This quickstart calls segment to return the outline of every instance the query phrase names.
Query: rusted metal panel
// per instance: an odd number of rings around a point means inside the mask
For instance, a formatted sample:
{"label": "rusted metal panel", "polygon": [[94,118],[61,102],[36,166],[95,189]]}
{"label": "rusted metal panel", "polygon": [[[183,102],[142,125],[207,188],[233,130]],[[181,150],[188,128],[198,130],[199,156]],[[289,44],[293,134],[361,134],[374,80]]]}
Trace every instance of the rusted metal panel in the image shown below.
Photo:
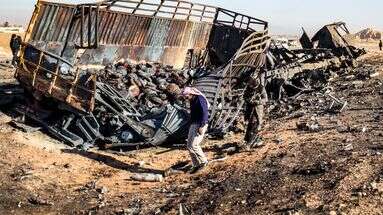
{"label": "rusted metal panel", "polygon": [[38,9],[34,12],[38,14],[37,20],[30,37],[32,41],[58,42],[62,42],[66,39],[66,35],[69,29],[71,18],[74,14],[76,8],[73,6],[62,6],[46,2],[40,3],[37,7]]}
{"label": "rusted metal panel", "polygon": [[96,79],[96,75],[87,74],[74,70],[72,65],[64,59],[38,49],[30,44],[23,44],[21,51],[20,62],[16,72],[16,77],[22,84],[26,88],[36,96],[42,95],[53,98],[65,103],[78,110],[84,112],[89,112],[93,111],[95,101]]}
{"label": "rusted metal panel", "polygon": [[[223,9],[184,1],[172,0],[159,1],[158,4],[145,0],[141,1],[135,0],[126,0],[122,1],[104,1],[92,4],[76,5],[39,1],[35,11],[26,37],[28,42],[43,50],[48,51],[63,57],[71,62],[75,63],[76,58],[79,48],[88,48],[78,62],[82,64],[101,64],[105,62],[112,62],[121,58],[126,58],[136,62],[142,60],[172,65],[178,68],[182,67],[189,49],[193,49],[195,53],[199,53],[208,48],[212,48],[218,51],[224,50],[224,56],[220,57],[225,62],[231,58],[242,42],[244,38],[254,31],[256,26],[267,27],[267,22]],[[221,38],[228,33],[229,37]]]}
{"label": "rusted metal panel", "polygon": [[[100,33],[100,48],[93,50],[87,50],[84,55],[89,56],[80,60],[81,64],[102,62],[105,60],[112,62],[121,58],[128,58],[134,61],[155,61],[160,62],[178,67],[182,67],[188,50],[193,48],[197,51],[206,48],[209,38],[210,32],[212,25],[207,23],[196,23],[180,20],[172,20],[160,18],[141,17],[132,15],[118,14],[110,15],[104,11],[104,15],[101,14]],[[93,59],[87,58],[93,54]],[[122,26],[117,28],[111,26]],[[126,23],[124,26],[120,23]]]}
{"label": "rusted metal panel", "polygon": [[[197,52],[207,47],[212,26],[212,23],[204,22],[194,22],[187,20],[182,20],[125,13],[102,8],[99,12],[97,21],[99,48],[92,50],[86,50],[83,56],[85,56],[78,61],[82,64],[100,64],[103,62],[112,62],[121,58],[127,58],[137,62],[142,60],[156,62],[160,62],[178,67],[182,67],[188,50],[193,48]],[[81,44],[82,40],[87,41],[88,36],[85,30],[94,26],[89,26],[89,17],[92,17],[90,23],[95,23],[96,11],[91,9],[91,16],[84,16],[84,19],[77,18],[79,12],[78,6],[74,5],[61,4],[42,1],[37,6],[38,10],[35,11],[37,18],[31,34],[29,42],[44,50],[49,50],[56,54],[60,54],[67,43],[66,49],[63,56],[70,61],[74,62],[76,53],[75,46]],[[96,39],[92,34],[91,42],[94,43]],[[90,13],[86,9],[84,13]],[[73,20],[67,17],[75,17]],[[67,41],[68,31],[69,33],[69,38]]]}

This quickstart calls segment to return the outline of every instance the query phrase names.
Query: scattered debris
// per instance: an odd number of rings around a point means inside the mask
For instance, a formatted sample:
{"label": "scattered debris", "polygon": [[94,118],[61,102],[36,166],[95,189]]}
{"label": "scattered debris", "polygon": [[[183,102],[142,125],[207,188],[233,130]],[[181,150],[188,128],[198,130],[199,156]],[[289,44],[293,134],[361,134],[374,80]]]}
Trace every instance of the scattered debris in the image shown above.
{"label": "scattered debris", "polygon": [[142,173],[137,173],[131,176],[131,178],[132,180],[144,182],[162,182],[164,180],[163,175],[159,174]]}
{"label": "scattered debris", "polygon": [[354,149],[353,144],[349,144],[344,147],[344,151],[352,151]]}
{"label": "scattered debris", "polygon": [[179,215],[190,215],[192,214],[190,210],[190,209],[187,208],[187,206],[184,206],[186,205],[181,203],[179,206]]}
{"label": "scattered debris", "polygon": [[320,125],[316,122],[298,122],[297,125],[297,129],[302,131],[317,132],[321,130],[321,129]]}
{"label": "scattered debris", "polygon": [[22,131],[27,133],[31,133],[41,130],[41,127],[33,127],[23,123],[18,122],[15,120],[11,120],[13,121],[9,122],[10,125],[15,128],[18,129],[22,130]]}
{"label": "scattered debris", "polygon": [[28,202],[34,205],[47,206],[52,206],[55,205],[51,202],[48,202],[50,201],[44,199],[39,196],[33,196],[29,198],[28,197]]}
{"label": "scattered debris", "polygon": [[106,194],[108,191],[107,187],[103,187],[105,186],[98,188],[97,191],[98,192],[101,194]]}

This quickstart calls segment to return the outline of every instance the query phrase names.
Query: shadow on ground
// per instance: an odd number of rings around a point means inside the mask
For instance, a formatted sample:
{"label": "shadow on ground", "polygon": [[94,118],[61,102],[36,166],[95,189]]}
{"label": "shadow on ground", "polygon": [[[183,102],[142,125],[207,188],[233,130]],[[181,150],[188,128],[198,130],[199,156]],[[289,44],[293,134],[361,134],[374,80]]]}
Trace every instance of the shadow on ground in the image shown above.
{"label": "shadow on ground", "polygon": [[114,157],[98,153],[89,151],[83,151],[75,149],[63,149],[62,152],[70,154],[75,154],[80,155],[86,158],[100,162],[113,168],[128,171],[132,173],[144,173],[163,174],[164,172],[165,171],[155,169],[147,168],[143,168],[136,165],[133,165],[125,163],[114,158]]}

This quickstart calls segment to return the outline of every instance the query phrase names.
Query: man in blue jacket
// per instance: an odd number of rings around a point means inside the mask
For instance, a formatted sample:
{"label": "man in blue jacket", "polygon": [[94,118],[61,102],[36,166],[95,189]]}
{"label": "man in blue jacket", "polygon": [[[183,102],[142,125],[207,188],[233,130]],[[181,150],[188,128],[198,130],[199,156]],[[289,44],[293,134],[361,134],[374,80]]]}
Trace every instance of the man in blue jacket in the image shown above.
{"label": "man in blue jacket", "polygon": [[196,88],[186,87],[182,93],[185,98],[190,102],[190,109],[191,125],[189,131],[187,145],[188,150],[192,159],[193,167],[191,174],[196,173],[206,167],[208,163],[207,157],[205,155],[200,145],[203,139],[208,127],[208,123],[209,113],[208,114],[209,105],[208,101],[204,95]]}

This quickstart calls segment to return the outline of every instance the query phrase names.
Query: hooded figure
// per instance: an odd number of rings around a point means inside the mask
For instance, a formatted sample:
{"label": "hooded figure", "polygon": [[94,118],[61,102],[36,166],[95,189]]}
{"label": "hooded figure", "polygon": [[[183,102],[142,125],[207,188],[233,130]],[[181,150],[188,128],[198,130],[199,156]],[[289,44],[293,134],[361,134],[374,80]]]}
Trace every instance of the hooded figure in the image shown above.
{"label": "hooded figure", "polygon": [[202,150],[200,145],[203,139],[208,127],[208,122],[209,112],[208,114],[209,104],[207,98],[197,88],[187,87],[183,90],[182,94],[190,103],[190,111],[191,125],[189,129],[187,145],[188,150],[190,154],[192,160],[193,168],[190,174],[193,174],[201,170],[207,166],[208,162],[207,158]]}

